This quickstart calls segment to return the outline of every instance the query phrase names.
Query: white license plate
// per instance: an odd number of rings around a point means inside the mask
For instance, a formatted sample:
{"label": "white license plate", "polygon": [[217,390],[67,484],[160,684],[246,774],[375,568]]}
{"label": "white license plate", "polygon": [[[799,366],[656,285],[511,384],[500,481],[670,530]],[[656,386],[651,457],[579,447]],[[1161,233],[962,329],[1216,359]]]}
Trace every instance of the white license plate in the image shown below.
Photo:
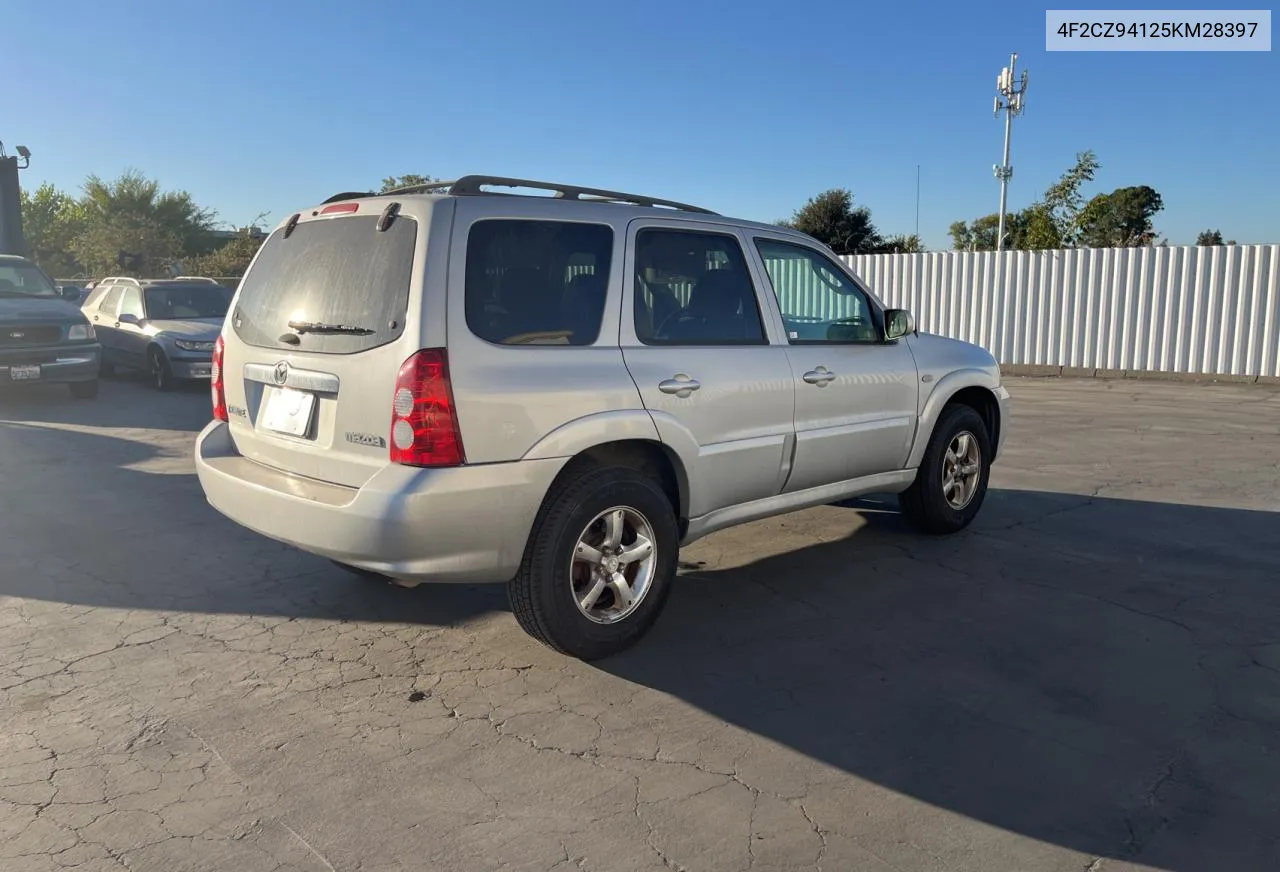
{"label": "white license plate", "polygon": [[12,380],[30,380],[39,379],[41,374],[41,367],[38,365],[21,365],[10,367],[10,376]]}
{"label": "white license plate", "polygon": [[260,420],[263,428],[273,431],[297,437],[305,436],[309,428],[315,403],[315,394],[282,387],[267,387],[263,401],[263,410]]}
{"label": "white license plate", "polygon": [[191,374],[195,377],[207,377],[211,375],[211,368],[207,367],[195,367],[191,369]]}

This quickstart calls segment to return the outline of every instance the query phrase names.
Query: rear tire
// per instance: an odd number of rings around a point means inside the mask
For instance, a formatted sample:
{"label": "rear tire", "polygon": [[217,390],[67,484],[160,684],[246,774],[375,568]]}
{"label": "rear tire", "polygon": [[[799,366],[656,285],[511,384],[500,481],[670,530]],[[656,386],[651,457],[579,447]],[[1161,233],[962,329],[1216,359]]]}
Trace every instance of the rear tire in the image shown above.
{"label": "rear tire", "polygon": [[[900,510],[906,519],[923,532],[935,535],[951,534],[966,528],[976,516],[985,498],[990,472],[991,447],[987,427],[981,416],[972,407],[956,404],[944,409],[931,435],[914,482],[899,497]],[[965,441],[966,434],[972,442]]]}
{"label": "rear tire", "polygon": [[98,397],[100,386],[98,379],[93,380],[80,382],[73,382],[69,384],[69,388],[70,392],[74,398],[84,400],[92,399]]}
{"label": "rear tire", "polygon": [[148,371],[152,385],[157,390],[161,392],[170,392],[176,387],[176,380],[173,374],[172,369],[164,353],[161,349],[153,347],[148,353]]}
{"label": "rear tire", "polygon": [[532,530],[519,571],[507,587],[512,608],[519,625],[533,637],[561,653],[589,661],[619,653],[637,642],[651,627],[664,607],[677,567],[679,536],[675,511],[658,482],[634,468],[598,467],[567,475],[555,485],[547,497]]}

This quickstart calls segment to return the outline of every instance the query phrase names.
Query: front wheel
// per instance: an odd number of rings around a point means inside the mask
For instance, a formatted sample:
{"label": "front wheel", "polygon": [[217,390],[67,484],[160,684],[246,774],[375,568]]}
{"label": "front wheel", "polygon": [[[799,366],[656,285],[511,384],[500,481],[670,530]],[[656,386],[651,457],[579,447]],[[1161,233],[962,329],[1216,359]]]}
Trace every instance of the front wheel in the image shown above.
{"label": "front wheel", "polygon": [[641,638],[659,617],[676,572],[679,537],[675,513],[668,497],[653,479],[632,468],[611,467],[586,470],[562,481],[547,498],[532,531],[520,569],[508,588],[513,611],[523,630],[558,651],[585,660],[594,660],[623,651]]}
{"label": "front wheel", "polygon": [[148,371],[152,385],[157,391],[166,392],[173,390],[176,385],[176,380],[173,374],[172,369],[163,351],[158,348],[152,348],[148,354]]}
{"label": "front wheel", "polygon": [[932,534],[955,533],[967,527],[976,516],[985,498],[990,473],[991,451],[989,434],[985,423],[976,410],[963,404],[945,408],[931,435],[914,482],[899,497],[901,512],[911,523],[924,532]]}

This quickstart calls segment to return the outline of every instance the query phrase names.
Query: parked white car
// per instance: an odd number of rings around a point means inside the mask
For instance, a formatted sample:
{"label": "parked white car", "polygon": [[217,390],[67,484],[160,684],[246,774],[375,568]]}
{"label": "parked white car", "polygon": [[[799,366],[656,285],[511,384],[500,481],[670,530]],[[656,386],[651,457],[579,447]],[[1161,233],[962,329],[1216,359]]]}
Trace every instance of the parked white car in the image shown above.
{"label": "parked white car", "polygon": [[[869,493],[899,493],[903,514],[928,533],[950,533],[968,526],[983,503],[989,471],[1003,441],[1008,400],[995,359],[978,346],[916,332],[909,312],[886,308],[826,247],[790,229],[726,218],[693,206],[623,193],[515,179],[473,176],[379,195],[343,194],[289,216],[268,238],[238,288],[215,350],[212,386],[214,418],[197,439],[197,470],[210,504],[243,526],[355,569],[400,581],[507,582],[515,615],[527,632],[558,650],[585,660],[610,655],[635,642],[656,621],[676,575],[678,547],[727,526]],[[499,195],[494,188],[543,188],[554,197]]]}

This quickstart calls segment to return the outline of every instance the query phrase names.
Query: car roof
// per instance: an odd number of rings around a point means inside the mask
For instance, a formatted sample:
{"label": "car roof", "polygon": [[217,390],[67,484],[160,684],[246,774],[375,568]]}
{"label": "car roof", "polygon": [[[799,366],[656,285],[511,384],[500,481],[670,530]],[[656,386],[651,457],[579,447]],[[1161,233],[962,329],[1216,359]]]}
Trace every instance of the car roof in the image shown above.
{"label": "car roof", "polygon": [[[779,233],[815,242],[812,238],[796,230],[772,224],[725,216],[702,207],[656,197],[560,183],[499,176],[469,175],[450,181],[436,181],[399,188],[384,192],[342,192],[325,199],[320,207],[344,201],[361,200],[392,201],[408,198],[432,201],[460,197],[518,198],[522,200],[547,204],[548,211],[575,206],[597,217],[627,218],[642,217],[662,217],[703,221]],[[519,188],[549,192],[552,196],[499,192],[485,188]]]}

